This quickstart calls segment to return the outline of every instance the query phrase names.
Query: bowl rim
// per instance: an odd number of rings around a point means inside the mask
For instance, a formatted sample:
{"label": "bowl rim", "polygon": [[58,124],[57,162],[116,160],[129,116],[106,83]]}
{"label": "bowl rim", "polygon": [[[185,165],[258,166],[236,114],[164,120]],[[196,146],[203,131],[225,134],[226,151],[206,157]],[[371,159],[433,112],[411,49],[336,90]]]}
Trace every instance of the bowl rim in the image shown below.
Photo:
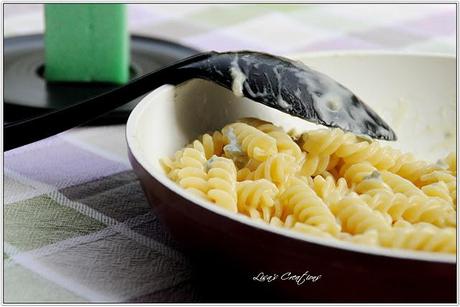
{"label": "bowl rim", "polygon": [[[350,252],[356,252],[376,256],[422,261],[456,264],[456,254],[439,253],[435,252],[418,251],[362,245],[333,238],[320,238],[307,234],[303,234],[286,229],[258,222],[242,214],[235,214],[215,205],[212,203],[188,192],[171,180],[164,174],[160,174],[162,171],[152,164],[142,153],[141,145],[136,141],[136,127],[143,111],[152,100],[160,93],[167,91],[174,90],[175,86],[166,84],[151,92],[143,98],[132,111],[127,121],[126,128],[126,137],[128,148],[133,156],[144,169],[156,180],[173,192],[184,198],[195,205],[232,220],[260,230],[268,231],[272,233],[290,238],[331,248],[338,248]],[[361,51],[325,51],[327,52],[303,53],[299,53],[287,56],[294,59],[311,57],[346,56],[399,56],[422,57],[455,59],[457,57],[445,54],[429,53],[373,52]]]}
{"label": "bowl rim", "polygon": [[286,56],[293,59],[302,58],[314,58],[323,57],[338,56],[336,57],[345,56],[386,56],[409,57],[419,57],[440,58],[454,60],[456,59],[456,53],[451,53],[420,51],[410,51],[378,50],[345,49],[343,50],[332,50],[322,51],[304,52],[290,53]]}

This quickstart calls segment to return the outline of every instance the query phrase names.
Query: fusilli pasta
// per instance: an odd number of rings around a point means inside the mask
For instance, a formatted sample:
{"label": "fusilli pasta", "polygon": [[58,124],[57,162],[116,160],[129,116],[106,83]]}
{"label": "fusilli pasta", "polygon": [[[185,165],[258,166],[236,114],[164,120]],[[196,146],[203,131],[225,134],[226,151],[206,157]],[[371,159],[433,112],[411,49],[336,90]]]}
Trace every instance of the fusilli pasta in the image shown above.
{"label": "fusilli pasta", "polygon": [[237,198],[236,185],[237,181],[236,174],[236,169],[232,160],[222,157],[213,156],[207,163],[209,164],[208,169],[208,181],[209,189],[207,194],[210,199],[218,205],[231,211],[236,212],[238,211],[237,206]]}
{"label": "fusilli pasta", "polygon": [[242,123],[234,123],[223,128],[224,134],[228,137],[232,136],[231,132],[232,130],[237,140],[245,154],[250,158],[260,161],[264,161],[273,154],[277,153],[277,149],[276,140],[272,137],[264,133],[256,128],[246,124]]}
{"label": "fusilli pasta", "polygon": [[226,126],[222,130],[204,134],[171,157],[161,159],[160,163],[168,177],[182,187],[227,210],[245,215],[258,222],[287,229],[305,235],[379,247],[455,253],[456,201],[456,155],[452,153],[435,164],[415,159],[414,155],[400,151],[363,137],[337,129],[321,129],[309,131],[302,134],[287,133],[281,128],[269,122],[254,118],[245,118]]}
{"label": "fusilli pasta", "polygon": [[250,180],[239,182],[237,184],[238,210],[253,217],[259,217],[268,222],[273,216],[280,217],[281,215],[281,209],[279,205],[275,207],[275,197],[278,193],[277,187],[271,182],[265,179],[261,179],[257,180]]}

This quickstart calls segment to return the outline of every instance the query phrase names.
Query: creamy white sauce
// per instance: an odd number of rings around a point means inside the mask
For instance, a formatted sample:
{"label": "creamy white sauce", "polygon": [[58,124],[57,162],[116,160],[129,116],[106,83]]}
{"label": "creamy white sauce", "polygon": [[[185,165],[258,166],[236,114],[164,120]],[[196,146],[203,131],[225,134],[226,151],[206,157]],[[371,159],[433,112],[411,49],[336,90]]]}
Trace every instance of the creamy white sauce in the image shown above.
{"label": "creamy white sauce", "polygon": [[[265,85],[262,92],[256,92],[250,87],[249,82],[244,82],[243,85],[246,91],[253,97],[258,97],[265,98],[270,93],[267,91],[267,87],[265,87],[269,84],[265,84]],[[257,70],[260,65],[260,63],[253,63],[251,60],[250,62],[244,54],[241,58],[244,61],[250,65],[252,64]]]}
{"label": "creamy white sauce", "polygon": [[237,138],[232,127],[223,132],[227,137],[229,141],[230,142],[226,145],[225,145],[223,149],[226,154],[229,158],[233,160],[238,167],[243,167],[243,165],[247,162],[247,158],[239,143]]}
{"label": "creamy white sauce", "polygon": [[[283,72],[287,70],[295,74],[299,81],[305,85],[311,95],[313,102],[313,107],[321,120],[328,125],[341,127],[345,130],[352,131],[356,133],[360,131],[366,132],[365,122],[374,122],[365,109],[359,104],[356,107],[353,103],[353,94],[334,80],[319,72],[314,71],[301,62],[291,61],[295,67],[283,65],[276,65],[272,68],[278,86],[274,88],[268,88],[272,84],[267,84],[257,92],[251,88],[246,76],[239,65],[237,60],[248,61],[248,65],[254,65],[250,58],[246,60],[245,56],[235,56],[231,63],[230,72],[232,79],[232,91],[236,97],[243,97],[243,89],[253,97],[261,97],[266,102],[267,96],[274,94],[274,101],[270,101],[286,111],[292,110],[293,106],[290,102],[285,100],[282,95],[283,81]],[[383,135],[390,135],[386,129],[376,126],[375,133]],[[302,91],[298,87],[293,94],[297,99],[302,100]]]}
{"label": "creamy white sauce", "polygon": [[[403,98],[400,98],[397,104],[397,109],[392,109],[392,110],[394,113],[394,124],[392,125],[395,129],[399,129],[407,116],[409,105],[407,101]],[[398,111],[396,112],[393,111]]]}
{"label": "creamy white sauce", "polygon": [[296,72],[296,76],[298,77],[300,82],[305,83],[312,94],[313,101],[315,109],[323,120],[329,123],[335,123],[346,122],[340,112],[337,112],[349,101],[351,101],[351,96],[350,92],[341,87],[333,80],[319,73],[318,74],[314,73],[306,66],[302,65],[303,71]]}
{"label": "creamy white sauce", "polygon": [[230,73],[233,79],[232,86],[232,91],[236,97],[243,97],[243,85],[247,77],[246,76],[242,71],[239,66],[238,63],[238,56],[235,56],[234,60],[231,62]]}
{"label": "creamy white sauce", "polygon": [[[456,152],[456,127],[455,122],[456,106],[456,102],[455,98],[451,99],[441,96],[429,97],[421,97],[417,94],[405,94],[404,96],[400,95],[395,98],[382,100],[373,107],[377,113],[384,116],[388,123],[395,131],[398,136],[398,140],[396,143],[392,142],[387,144],[406,152],[412,152],[418,159],[430,161],[434,164],[438,158],[446,156],[450,152]],[[450,95],[455,97],[455,93]]]}
{"label": "creamy white sauce", "polygon": [[[275,75],[279,86],[278,89],[278,93],[273,93],[276,94],[275,103],[282,108],[286,110],[290,110],[293,108],[290,103],[283,99],[281,92],[282,84],[282,79],[281,75],[278,70],[279,66],[275,66],[273,69]],[[258,97],[265,98],[270,94],[267,87],[271,84],[265,84],[262,92],[255,92],[250,86],[248,82],[244,82],[246,79],[246,75],[245,78],[241,83],[249,94],[253,97]],[[236,81],[240,82],[242,76],[238,72],[239,66],[237,64],[237,56],[233,62],[232,60],[232,68],[238,67],[238,69],[231,70],[233,81],[232,90],[235,94],[235,86],[237,91],[240,83],[235,85]],[[249,65],[253,64],[256,69],[259,67],[260,63],[256,63],[248,62]],[[248,61],[244,56],[240,58],[244,61]],[[300,89],[298,94],[300,98]]]}
{"label": "creamy white sauce", "polygon": [[225,131],[226,138],[227,137],[229,141],[229,143],[223,147],[224,151],[231,156],[238,156],[243,155],[243,151],[234,132],[233,128],[230,128]]}
{"label": "creamy white sauce", "polygon": [[[304,83],[312,94],[313,104],[316,111],[323,121],[332,125],[337,125],[346,130],[355,131],[361,130],[360,124],[367,120],[371,120],[365,109],[359,107],[355,107],[352,103],[352,93],[343,87],[335,81],[322,73],[314,71],[301,62],[297,61],[291,63],[297,66],[300,71],[296,70],[295,74],[299,78],[299,82]],[[388,133],[382,128],[377,128],[378,132],[384,135]],[[351,118],[344,108],[352,113],[354,118]]]}
{"label": "creamy white sauce", "polygon": [[282,108],[286,110],[288,110],[292,109],[292,105],[285,101],[282,97],[282,90],[281,92],[282,86],[282,78],[278,70],[278,66],[274,66],[273,70],[277,79],[278,85],[278,92],[276,101],[278,105]]}
{"label": "creamy white sauce", "polygon": [[257,93],[253,91],[251,87],[250,87],[248,82],[246,82],[245,84],[244,82],[244,87],[249,94],[253,97],[261,97],[263,98],[267,96],[268,94],[267,90],[268,89],[264,88],[263,92],[257,92]]}
{"label": "creamy white sauce", "polygon": [[294,93],[295,97],[297,97],[300,101],[301,99],[301,93],[302,93],[300,89],[298,88],[297,88]]}
{"label": "creamy white sauce", "polygon": [[292,109],[292,105],[287,102],[283,99],[281,95],[278,95],[277,100],[277,104],[284,109],[288,110]]}

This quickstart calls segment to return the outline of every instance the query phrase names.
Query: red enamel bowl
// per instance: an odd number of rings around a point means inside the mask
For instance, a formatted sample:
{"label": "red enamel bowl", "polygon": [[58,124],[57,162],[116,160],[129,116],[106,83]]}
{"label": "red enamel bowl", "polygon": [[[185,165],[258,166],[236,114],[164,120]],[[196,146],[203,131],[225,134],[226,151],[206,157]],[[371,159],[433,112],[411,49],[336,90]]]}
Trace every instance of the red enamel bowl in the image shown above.
{"label": "red enamel bowl", "polygon": [[[272,121],[288,129],[308,130],[317,126],[245,99],[235,97],[232,92],[206,81],[191,80],[176,87],[164,86],[152,92],[139,103],[130,116],[127,125],[127,137],[130,161],[152,208],[183,248],[193,253],[215,252],[247,272],[247,279],[262,279],[263,274],[272,274],[274,282],[251,280],[250,282],[261,283],[286,301],[309,302],[315,301],[332,302],[456,302],[456,255],[378,248],[313,237],[255,222],[245,216],[228,212],[185,191],[166,177],[160,166],[159,159],[172,154],[202,133],[219,128],[242,117],[253,116]],[[455,58],[446,56],[368,53],[331,53],[296,56],[308,65],[333,77],[356,93],[382,116],[395,130],[399,138],[392,146],[415,153],[420,158],[434,160],[455,149],[455,87]]]}

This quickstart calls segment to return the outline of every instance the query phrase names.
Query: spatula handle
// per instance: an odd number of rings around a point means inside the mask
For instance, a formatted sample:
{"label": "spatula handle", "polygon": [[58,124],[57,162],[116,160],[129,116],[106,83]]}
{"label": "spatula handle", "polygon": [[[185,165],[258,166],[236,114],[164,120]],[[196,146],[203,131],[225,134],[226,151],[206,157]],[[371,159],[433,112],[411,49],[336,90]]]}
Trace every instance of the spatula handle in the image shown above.
{"label": "spatula handle", "polygon": [[201,53],[175,63],[159,70],[140,77],[132,81],[125,85],[108,92],[84,101],[66,108],[29,119],[4,125],[4,151],[10,150],[45,138],[83,124],[123,105],[142,95],[147,93],[165,84],[178,84],[190,78],[191,77],[183,73],[178,73],[177,69],[186,65],[200,61],[205,60],[214,53],[210,52],[208,53]]}

